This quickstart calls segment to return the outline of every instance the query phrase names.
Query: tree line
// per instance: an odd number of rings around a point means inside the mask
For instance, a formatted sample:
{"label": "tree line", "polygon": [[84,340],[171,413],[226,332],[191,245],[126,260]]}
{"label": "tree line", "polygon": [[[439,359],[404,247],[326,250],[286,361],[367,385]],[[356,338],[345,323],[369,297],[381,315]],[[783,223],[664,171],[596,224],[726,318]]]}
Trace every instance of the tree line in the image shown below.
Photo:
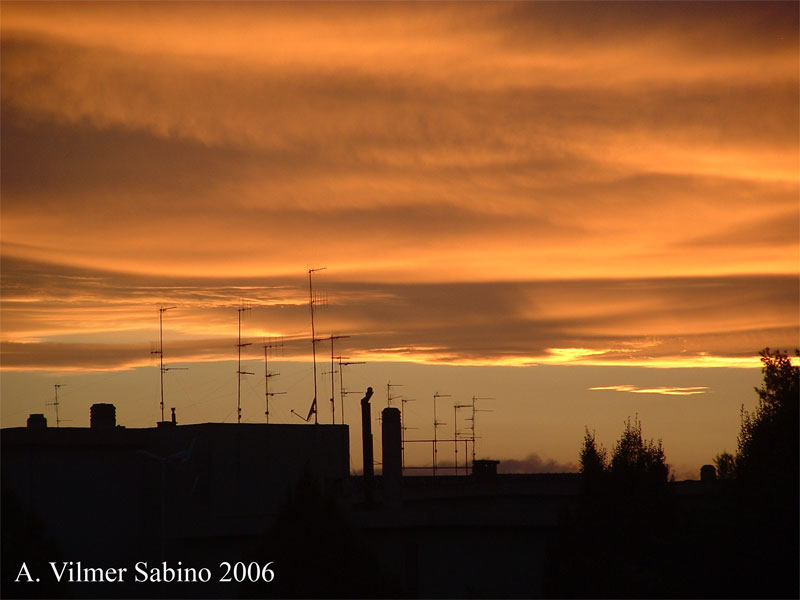
{"label": "tree line", "polygon": [[758,404],[752,413],[742,408],[736,455],[724,452],[714,457],[714,472],[706,470],[706,481],[680,495],[669,481],[669,469],[661,441],[646,440],[639,419],[628,420],[610,455],[587,428],[580,452],[581,496],[574,514],[564,514],[548,554],[545,594],[549,597],[661,598],[672,597],[762,598],[798,598],[798,485],[800,369],[787,352],[762,350],[763,383],[757,388]]}

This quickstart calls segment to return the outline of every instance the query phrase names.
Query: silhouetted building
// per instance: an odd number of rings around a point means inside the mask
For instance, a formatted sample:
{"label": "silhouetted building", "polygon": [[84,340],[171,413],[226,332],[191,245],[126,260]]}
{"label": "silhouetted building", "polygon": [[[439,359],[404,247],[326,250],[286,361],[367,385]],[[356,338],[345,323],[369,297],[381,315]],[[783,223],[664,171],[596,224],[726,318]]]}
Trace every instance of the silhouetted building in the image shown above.
{"label": "silhouetted building", "polygon": [[[251,592],[235,583],[220,583],[216,576],[220,562],[276,560],[276,577],[289,576],[289,566],[280,564],[280,556],[257,554],[284,518],[290,523],[288,535],[302,550],[293,571],[298,578],[315,576],[315,563],[304,564],[306,555],[337,558],[348,564],[341,535],[358,537],[388,585],[383,593],[413,597],[542,597],[547,548],[563,519],[576,511],[580,490],[580,474],[497,474],[498,460],[475,460],[471,476],[403,476],[399,410],[385,409],[382,416],[382,475],[375,476],[369,463],[363,477],[350,477],[348,427],[344,425],[219,424],[177,425],[176,418],[146,429],[129,429],[116,425],[114,405],[96,403],[91,410],[91,428],[48,428],[43,415],[30,415],[28,427],[2,430],[2,477],[4,506],[22,507],[13,524],[24,534],[52,541],[52,546],[38,542],[30,547],[52,549],[40,560],[77,561],[93,567],[131,567],[141,560],[157,566],[161,561],[214,569],[215,579],[207,583],[146,588],[131,583],[70,585],[48,590],[48,595],[67,597],[233,597]],[[673,488],[687,510],[707,504],[710,487],[702,482],[678,482]],[[372,461],[369,392],[362,401],[364,456]],[[330,594],[347,596],[347,574],[336,573],[336,589]],[[331,504],[344,517],[338,530],[329,521]]]}

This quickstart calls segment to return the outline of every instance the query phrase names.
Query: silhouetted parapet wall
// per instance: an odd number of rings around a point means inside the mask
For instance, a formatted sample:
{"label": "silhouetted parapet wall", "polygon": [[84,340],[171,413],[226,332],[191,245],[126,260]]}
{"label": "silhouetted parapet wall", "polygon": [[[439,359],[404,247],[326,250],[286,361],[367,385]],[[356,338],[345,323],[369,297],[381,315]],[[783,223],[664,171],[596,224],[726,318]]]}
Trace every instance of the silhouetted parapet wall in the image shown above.
{"label": "silhouetted parapet wall", "polygon": [[382,436],[384,501],[387,506],[398,507],[402,504],[402,451],[401,418],[400,412],[398,408],[387,407],[382,412]]}

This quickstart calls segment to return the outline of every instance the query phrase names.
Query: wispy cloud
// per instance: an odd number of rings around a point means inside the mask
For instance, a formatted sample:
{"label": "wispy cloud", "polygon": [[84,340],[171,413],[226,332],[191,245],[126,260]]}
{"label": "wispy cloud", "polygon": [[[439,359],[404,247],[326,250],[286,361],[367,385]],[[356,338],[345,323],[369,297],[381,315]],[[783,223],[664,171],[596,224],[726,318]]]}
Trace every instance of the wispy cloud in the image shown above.
{"label": "wispy cloud", "polygon": [[674,396],[688,396],[705,394],[710,388],[702,386],[680,387],[654,387],[646,388],[629,385],[614,385],[612,386],[601,386],[587,388],[592,391],[601,391],[606,390],[622,392],[627,392],[639,394],[652,394]]}
{"label": "wispy cloud", "polygon": [[[330,301],[317,314],[317,333],[345,333],[352,336],[341,345],[351,356],[374,361],[394,360],[443,364],[576,364],[668,366],[758,366],[757,350],[767,345],[790,348],[799,333],[792,312],[800,300],[794,276],[784,276],[500,282],[398,284],[334,279],[332,269],[317,278],[317,289],[326,293]],[[243,335],[255,345],[272,336],[284,337],[286,357],[304,358],[310,352],[306,278],[302,276],[263,278],[201,278],[134,275],[7,259],[2,261],[3,368],[30,368],[96,364],[102,368],[124,367],[149,361],[150,344],[158,337],[157,307],[163,303],[179,307],[164,319],[164,335],[171,360],[222,360],[233,355],[238,307],[243,299],[254,308],[244,316]]]}

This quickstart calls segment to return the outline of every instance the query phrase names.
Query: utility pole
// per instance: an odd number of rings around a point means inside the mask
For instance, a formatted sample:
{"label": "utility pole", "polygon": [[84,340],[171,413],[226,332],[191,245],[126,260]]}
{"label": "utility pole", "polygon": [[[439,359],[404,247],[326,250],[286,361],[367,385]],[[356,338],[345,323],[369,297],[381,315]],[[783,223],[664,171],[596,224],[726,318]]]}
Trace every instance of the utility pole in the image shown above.
{"label": "utility pole", "polygon": [[241,408],[241,375],[252,375],[255,373],[242,371],[241,366],[241,349],[252,344],[250,343],[241,343],[241,327],[242,313],[252,309],[248,306],[241,306],[237,309],[238,315],[238,340],[237,344],[238,352],[237,381],[237,424],[241,424],[241,417],[242,413]]}
{"label": "utility pole", "polygon": [[433,475],[436,475],[438,453],[437,444],[437,437],[438,427],[441,425],[446,425],[446,423],[437,421],[437,411],[436,407],[437,399],[443,397],[452,397],[448,394],[441,394],[437,391],[433,397],[433,412],[434,418],[433,422],[434,430],[433,455]]}
{"label": "utility pole", "polygon": [[265,381],[265,409],[266,423],[269,424],[269,401],[270,397],[287,393],[285,392],[269,392],[269,379],[280,374],[278,373],[270,373],[268,367],[268,351],[281,345],[282,344],[268,343],[263,345],[264,351],[264,359]]}

